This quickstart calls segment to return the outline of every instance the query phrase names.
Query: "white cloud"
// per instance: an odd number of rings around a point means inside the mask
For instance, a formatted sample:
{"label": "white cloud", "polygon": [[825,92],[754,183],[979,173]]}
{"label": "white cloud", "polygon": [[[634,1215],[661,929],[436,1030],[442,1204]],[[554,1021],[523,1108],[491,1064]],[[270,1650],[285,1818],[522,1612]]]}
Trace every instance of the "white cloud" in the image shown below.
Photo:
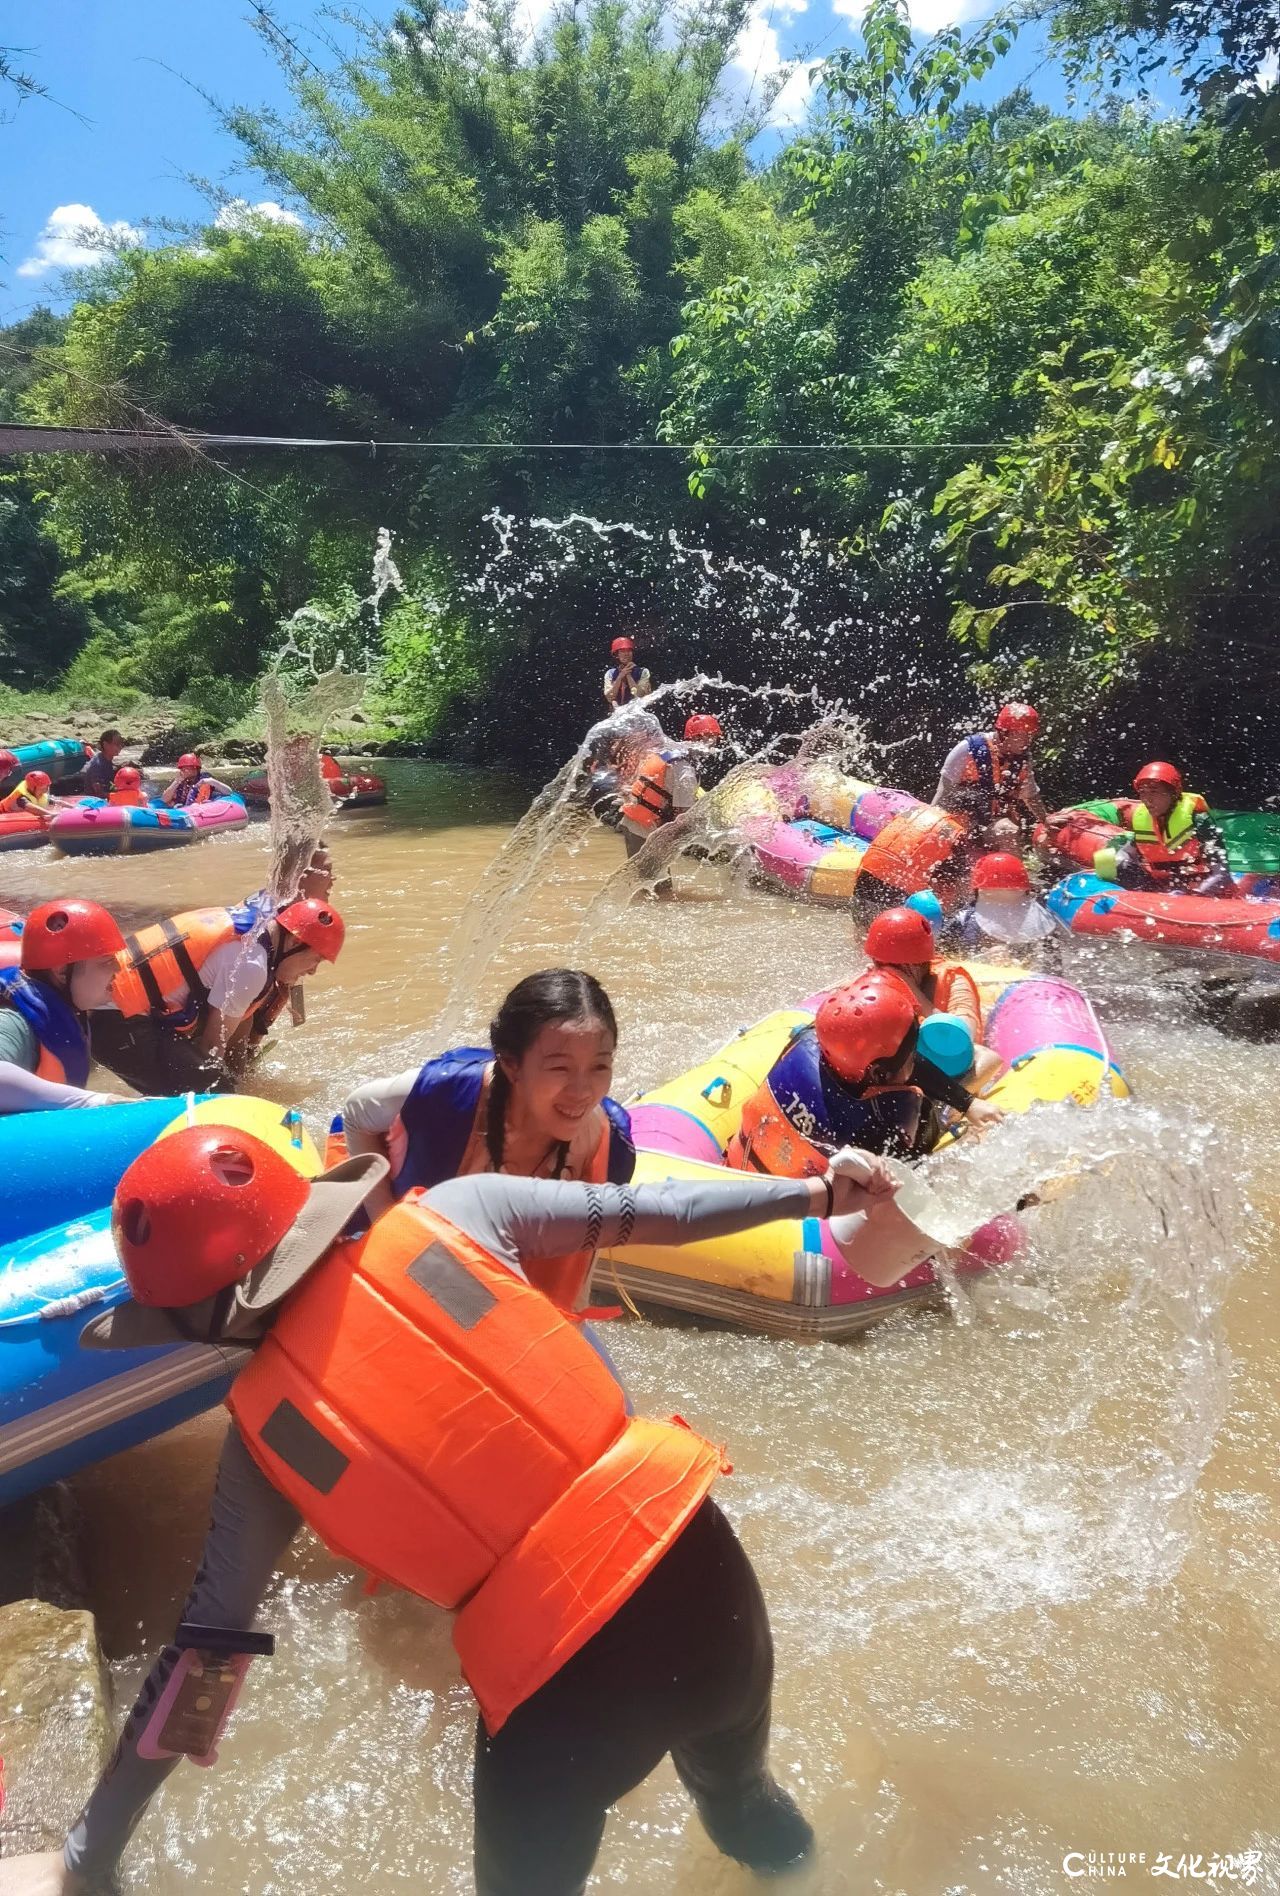
{"label": "white cloud", "polygon": [[770,110],[770,123],[776,126],[796,125],[805,119],[812,93],[809,75],[813,62],[804,58],[794,62],[783,56],[777,24],[788,25],[799,14],[807,10],[808,0],[791,0],[785,5],[768,5],[766,0],[756,0],[735,46],[730,69],[747,99],[759,94],[768,80],[790,68]]}
{"label": "white cloud", "polygon": [[[912,27],[919,35],[930,36],[947,26],[976,18],[984,12],[984,0],[910,0],[909,10]],[[832,12],[859,21],[866,9],[866,0],[832,0]]]}
{"label": "white cloud", "polygon": [[37,241],[35,251],[17,267],[17,276],[39,277],[53,270],[92,267],[107,261],[120,249],[137,247],[143,243],[143,233],[123,220],[108,223],[89,205],[74,203],[57,206],[51,213]]}
{"label": "white cloud", "polygon": [[1272,51],[1263,61],[1255,73],[1255,81],[1261,90],[1270,91],[1275,87],[1280,74],[1280,55]]}
{"label": "white cloud", "polygon": [[303,228],[303,218],[271,199],[252,204],[242,198],[234,198],[225,203],[219,210],[214,221],[215,228],[225,231],[242,232],[262,223],[287,225]]}

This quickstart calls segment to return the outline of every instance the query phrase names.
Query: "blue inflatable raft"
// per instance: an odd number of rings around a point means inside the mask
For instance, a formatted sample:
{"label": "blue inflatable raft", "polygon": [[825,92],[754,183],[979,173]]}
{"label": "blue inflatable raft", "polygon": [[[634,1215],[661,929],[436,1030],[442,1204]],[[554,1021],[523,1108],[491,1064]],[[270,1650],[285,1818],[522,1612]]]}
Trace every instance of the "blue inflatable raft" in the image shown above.
{"label": "blue inflatable raft", "polygon": [[90,748],[79,739],[48,739],[19,746],[0,746],[0,795],[11,789],[32,769],[43,769],[54,783],[81,772],[90,756]]}
{"label": "blue inflatable raft", "polygon": [[[220,1401],[248,1352],[195,1345],[124,1352],[87,1351],[79,1347],[80,1332],[89,1318],[126,1297],[127,1288],[111,1236],[109,1202],[122,1171],[152,1139],[190,1116],[205,1123],[236,1125],[269,1142],[307,1177],[320,1171],[320,1159],[295,1110],[239,1095],[189,1103],[173,1098],[113,1107],[14,1116],[0,1122],[0,1143],[26,1154],[26,1170],[8,1175],[19,1189],[14,1203],[5,1192],[5,1233],[0,1242],[0,1507],[106,1456],[163,1432]],[[51,1227],[51,1219],[76,1207],[70,1220]]]}

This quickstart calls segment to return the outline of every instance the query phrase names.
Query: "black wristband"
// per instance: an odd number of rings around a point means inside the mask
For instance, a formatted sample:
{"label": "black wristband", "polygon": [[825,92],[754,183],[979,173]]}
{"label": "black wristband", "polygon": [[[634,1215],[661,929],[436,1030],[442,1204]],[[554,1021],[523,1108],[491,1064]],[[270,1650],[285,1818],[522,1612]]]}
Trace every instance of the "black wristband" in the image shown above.
{"label": "black wristband", "polygon": [[827,1196],[826,1212],[822,1215],[828,1220],[832,1217],[834,1205],[834,1182],[832,1176],[829,1172],[822,1177],[822,1181],[826,1188]]}

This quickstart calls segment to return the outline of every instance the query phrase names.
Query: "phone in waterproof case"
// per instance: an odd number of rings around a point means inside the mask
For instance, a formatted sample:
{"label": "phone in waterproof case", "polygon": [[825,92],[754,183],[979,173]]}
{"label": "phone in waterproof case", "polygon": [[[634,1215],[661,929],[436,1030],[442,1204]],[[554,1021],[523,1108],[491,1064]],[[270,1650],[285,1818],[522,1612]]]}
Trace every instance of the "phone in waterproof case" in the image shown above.
{"label": "phone in waterproof case", "polygon": [[161,1760],[183,1756],[206,1768],[217,1760],[217,1744],[239,1696],[250,1661],[254,1656],[270,1656],[274,1651],[274,1636],[237,1629],[223,1629],[184,1623],[178,1629],[179,1660],[138,1743],[139,1756]]}
{"label": "phone in waterproof case", "polygon": [[305,992],[301,983],[294,983],[288,991],[292,1026],[304,1026],[306,1017]]}

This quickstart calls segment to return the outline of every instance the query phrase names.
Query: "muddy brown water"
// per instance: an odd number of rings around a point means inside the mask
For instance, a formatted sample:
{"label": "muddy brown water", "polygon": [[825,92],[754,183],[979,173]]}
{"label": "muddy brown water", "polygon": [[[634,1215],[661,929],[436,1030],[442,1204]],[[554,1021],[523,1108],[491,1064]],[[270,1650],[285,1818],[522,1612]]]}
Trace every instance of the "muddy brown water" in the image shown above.
{"label": "muddy brown water", "polygon": [[[853,1345],[794,1346],[678,1322],[614,1323],[609,1341],[641,1409],[677,1413],[729,1445],[736,1470],[719,1491],[762,1577],[779,1648],[773,1764],[803,1799],[821,1839],[815,1865],[786,1884],[798,1896],[1040,1896],[1094,1885],[1278,1888],[1280,1436],[1276,1055],[1191,1022],[1183,978],[1143,954],[1103,945],[1067,970],[1091,987],[1141,1104],[1089,1120],[1089,1136],[1121,1154],[1108,1173],[1042,1214],[1028,1265],[976,1287],[955,1310],[893,1317]],[[316,1131],[352,1083],[440,1050],[431,1028],[447,999],[473,1033],[517,974],[569,958],[606,982],[622,1022],[619,1092],[672,1075],[745,1023],[849,970],[855,955],[845,918],[741,887],[714,865],[686,866],[674,904],[598,907],[586,942],[580,924],[622,855],[616,838],[594,829],[487,936],[458,991],[448,946],[453,923],[526,803],[519,785],[481,775],[393,763],[389,808],[340,818],[331,831],[349,943],[338,969],[309,983],[306,1028],[283,1032],[256,1079],[257,1091],[301,1105]],[[278,1653],[255,1667],[217,1768],[181,1767],[144,1821],[127,1860],[126,1888],[156,1893],[467,1891],[472,1704],[456,1673],[444,1616],[400,1593],[365,1597],[360,1578],[302,1535],[263,1611]],[[81,1475],[91,1586],[123,1706],[179,1606],[200,1545],[222,1422],[213,1416]],[[45,852],[0,861],[0,899],[19,907],[65,889],[107,900],[132,921],[244,895],[267,879],[266,828],[161,855],[56,864]],[[720,1896],[758,1887],[712,1851],[667,1765],[611,1816],[593,1888]]]}

